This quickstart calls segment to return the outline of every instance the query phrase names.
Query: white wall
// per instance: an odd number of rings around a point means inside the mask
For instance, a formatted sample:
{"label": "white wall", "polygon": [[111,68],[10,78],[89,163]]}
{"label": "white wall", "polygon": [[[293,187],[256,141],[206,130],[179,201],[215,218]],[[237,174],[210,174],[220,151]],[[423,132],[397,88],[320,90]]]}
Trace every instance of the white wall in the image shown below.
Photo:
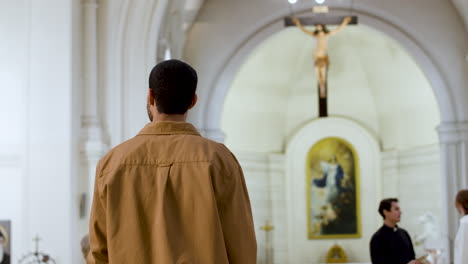
{"label": "white wall", "polygon": [[25,105],[28,69],[27,65],[28,59],[28,19],[27,15],[28,1],[0,1],[0,35],[3,39],[0,43],[0,120],[1,127],[0,132],[0,180],[3,184],[0,193],[0,219],[12,221],[12,252],[16,257],[30,244],[25,242],[26,231],[24,227],[27,221],[24,216],[25,193],[26,194],[23,169],[26,131],[26,109]]}
{"label": "white wall", "polygon": [[12,220],[13,261],[16,262],[20,256],[33,249],[32,237],[37,234],[42,238],[40,249],[48,253],[56,259],[58,263],[75,263],[78,250],[76,246],[73,224],[76,216],[77,205],[73,179],[77,177],[77,145],[79,139],[76,129],[79,123],[78,97],[74,96],[79,89],[79,50],[74,43],[79,40],[79,20],[80,12],[78,0],[50,0],[38,2],[30,1],[0,1],[0,34],[3,40],[0,44],[1,104],[0,121],[3,125],[0,133],[0,173],[5,191],[0,192],[0,218]]}

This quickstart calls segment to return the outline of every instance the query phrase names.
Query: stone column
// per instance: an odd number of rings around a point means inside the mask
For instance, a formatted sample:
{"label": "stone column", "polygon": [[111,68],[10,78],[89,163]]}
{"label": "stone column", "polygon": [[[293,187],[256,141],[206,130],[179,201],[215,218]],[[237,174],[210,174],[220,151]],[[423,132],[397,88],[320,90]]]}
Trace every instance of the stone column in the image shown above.
{"label": "stone column", "polygon": [[441,157],[442,189],[445,193],[442,204],[444,209],[445,218],[442,224],[444,230],[450,241],[448,245],[451,251],[453,248],[453,244],[458,226],[460,217],[454,206],[454,202],[455,196],[458,190],[468,188],[468,122],[449,122],[443,123],[438,127],[438,129],[441,147]]}
{"label": "stone column", "polygon": [[86,191],[87,195],[86,204],[86,212],[89,214],[93,194],[94,186],[95,168],[100,158],[105,154],[107,147],[104,141],[102,127],[98,110],[98,69],[97,52],[98,48],[97,43],[97,16],[98,0],[83,0],[83,28],[84,32],[83,37],[83,99],[81,123],[82,132],[81,137],[81,160],[83,175],[82,180],[87,182]]}

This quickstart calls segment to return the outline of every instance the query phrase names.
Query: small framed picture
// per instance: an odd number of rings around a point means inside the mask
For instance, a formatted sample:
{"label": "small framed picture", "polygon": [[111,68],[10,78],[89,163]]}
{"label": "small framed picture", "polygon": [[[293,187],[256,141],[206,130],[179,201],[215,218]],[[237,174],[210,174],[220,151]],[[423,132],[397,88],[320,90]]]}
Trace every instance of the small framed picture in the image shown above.
{"label": "small framed picture", "polygon": [[11,253],[11,222],[9,221],[4,220],[0,220],[0,264],[9,264],[11,263],[10,259]]}

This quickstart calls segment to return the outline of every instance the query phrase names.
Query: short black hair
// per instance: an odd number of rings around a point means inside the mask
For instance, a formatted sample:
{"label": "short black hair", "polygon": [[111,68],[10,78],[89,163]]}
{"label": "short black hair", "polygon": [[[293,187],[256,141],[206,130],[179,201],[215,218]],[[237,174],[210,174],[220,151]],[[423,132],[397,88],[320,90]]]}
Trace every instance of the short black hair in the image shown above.
{"label": "short black hair", "polygon": [[386,198],[388,199],[383,199],[380,203],[378,211],[383,218],[385,219],[385,216],[383,212],[384,210],[391,211],[391,207],[393,202],[399,203],[398,202],[400,201],[396,198]]}
{"label": "short black hair", "polygon": [[159,113],[168,114],[185,114],[189,108],[195,95],[198,79],[196,71],[191,66],[184,62],[179,60],[166,60],[156,65],[152,70],[149,77],[149,87],[154,93],[157,109]]}

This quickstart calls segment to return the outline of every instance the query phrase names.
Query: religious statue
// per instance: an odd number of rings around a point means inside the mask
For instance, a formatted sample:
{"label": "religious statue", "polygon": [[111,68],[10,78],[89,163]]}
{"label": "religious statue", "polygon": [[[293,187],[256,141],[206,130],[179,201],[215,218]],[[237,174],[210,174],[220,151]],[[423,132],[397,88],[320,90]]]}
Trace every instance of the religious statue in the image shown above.
{"label": "religious statue", "polygon": [[347,25],[351,22],[352,18],[348,16],[344,18],[342,22],[337,29],[330,31],[327,29],[326,25],[322,24],[317,24],[315,30],[316,31],[310,31],[305,28],[297,17],[293,17],[292,20],[303,32],[317,39],[317,47],[314,52],[315,68],[317,76],[319,82],[320,94],[320,98],[326,98],[326,87],[327,73],[330,63],[327,51],[328,49],[328,41],[329,37],[334,35],[343,29]]}
{"label": "religious statue", "polygon": [[418,218],[418,224],[423,227],[423,232],[415,237],[414,240],[416,245],[423,245],[424,250],[428,253],[426,260],[427,263],[434,264],[439,264],[443,261],[442,254],[444,251],[443,239],[440,231],[438,227],[439,226],[436,217],[431,213],[429,212],[422,215]]}

